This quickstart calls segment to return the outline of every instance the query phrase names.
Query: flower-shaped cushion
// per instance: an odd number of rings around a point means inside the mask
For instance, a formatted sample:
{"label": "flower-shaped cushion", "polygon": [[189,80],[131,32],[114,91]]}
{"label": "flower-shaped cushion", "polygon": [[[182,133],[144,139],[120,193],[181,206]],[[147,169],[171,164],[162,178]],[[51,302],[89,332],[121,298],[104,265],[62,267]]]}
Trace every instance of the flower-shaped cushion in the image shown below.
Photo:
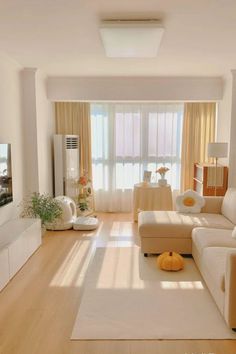
{"label": "flower-shaped cushion", "polygon": [[205,199],[200,195],[196,192],[192,190],[187,190],[182,194],[176,197],[176,210],[180,212],[191,213],[199,213],[201,212],[201,208],[205,205]]}

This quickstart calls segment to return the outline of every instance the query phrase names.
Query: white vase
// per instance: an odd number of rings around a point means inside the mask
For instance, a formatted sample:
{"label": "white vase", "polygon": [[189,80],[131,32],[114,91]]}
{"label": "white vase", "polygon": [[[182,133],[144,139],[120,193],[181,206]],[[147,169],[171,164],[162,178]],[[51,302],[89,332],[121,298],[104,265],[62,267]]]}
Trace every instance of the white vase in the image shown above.
{"label": "white vase", "polygon": [[158,184],[161,186],[166,186],[167,184],[167,180],[162,178],[158,180]]}

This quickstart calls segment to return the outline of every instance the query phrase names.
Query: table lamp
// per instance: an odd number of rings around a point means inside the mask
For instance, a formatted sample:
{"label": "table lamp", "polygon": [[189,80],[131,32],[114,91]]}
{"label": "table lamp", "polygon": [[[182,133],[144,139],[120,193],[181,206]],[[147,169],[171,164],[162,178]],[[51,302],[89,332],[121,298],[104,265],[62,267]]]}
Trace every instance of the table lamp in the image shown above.
{"label": "table lamp", "polygon": [[216,143],[209,143],[208,146],[208,157],[216,159],[215,160],[215,179],[214,177],[215,183],[215,195],[216,197],[217,185],[217,170],[218,158],[223,158],[227,157],[228,151],[228,143],[214,142]]}

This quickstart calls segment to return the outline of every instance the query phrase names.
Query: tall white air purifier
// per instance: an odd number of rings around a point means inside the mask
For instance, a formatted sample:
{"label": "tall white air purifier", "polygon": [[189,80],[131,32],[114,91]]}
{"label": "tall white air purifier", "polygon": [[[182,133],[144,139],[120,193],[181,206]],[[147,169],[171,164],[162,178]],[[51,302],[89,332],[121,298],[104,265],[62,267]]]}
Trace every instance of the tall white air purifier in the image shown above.
{"label": "tall white air purifier", "polygon": [[79,178],[79,136],[75,135],[60,135],[56,134],[58,135],[54,135],[54,188],[55,196],[61,196],[65,195],[73,199],[75,199],[77,192],[77,182]]}

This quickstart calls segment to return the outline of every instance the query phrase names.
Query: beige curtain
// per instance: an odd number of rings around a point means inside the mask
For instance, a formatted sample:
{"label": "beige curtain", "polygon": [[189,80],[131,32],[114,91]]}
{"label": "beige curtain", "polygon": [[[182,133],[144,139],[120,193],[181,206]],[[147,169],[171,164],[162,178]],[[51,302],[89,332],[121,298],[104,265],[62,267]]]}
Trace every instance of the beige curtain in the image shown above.
{"label": "beige curtain", "polygon": [[203,163],[209,162],[207,152],[208,142],[215,142],[215,130],[216,108],[216,103],[185,103],[184,110],[184,118],[183,127],[182,144],[181,167],[181,191],[185,191],[187,189],[193,189],[194,162]]}
{"label": "beige curtain", "polygon": [[56,134],[70,134],[79,135],[80,139],[80,174],[83,174],[85,170],[88,174],[88,176],[92,181],[92,164],[91,141],[91,131],[90,108],[90,103],[72,102],[56,102],[55,105],[56,127]]}

